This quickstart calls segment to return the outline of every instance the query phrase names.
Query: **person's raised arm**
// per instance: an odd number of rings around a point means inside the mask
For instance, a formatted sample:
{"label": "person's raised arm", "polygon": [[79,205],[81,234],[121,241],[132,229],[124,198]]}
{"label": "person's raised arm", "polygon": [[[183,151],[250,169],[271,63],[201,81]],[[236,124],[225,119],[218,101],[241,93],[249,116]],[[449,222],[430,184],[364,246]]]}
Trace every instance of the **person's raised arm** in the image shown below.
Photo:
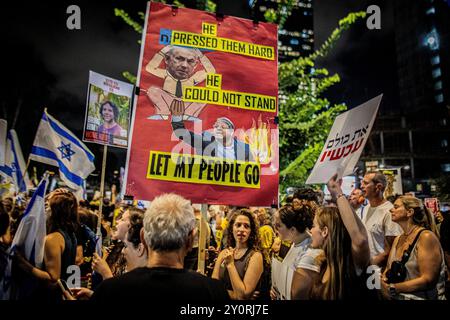
{"label": "person's raised arm", "polygon": [[208,73],[215,73],[216,71],[214,67],[208,57],[202,53],[200,52],[202,51],[198,50],[199,55],[199,59],[204,68],[207,74]]}
{"label": "person's raised arm", "polygon": [[204,70],[197,71],[193,76],[193,80],[198,83],[199,83],[203,82],[206,78],[208,73],[209,74],[214,74],[216,71],[214,67],[208,57],[201,52],[200,50],[196,49],[195,48],[195,52],[198,58],[204,69]]}
{"label": "person's raised arm", "polygon": [[165,78],[166,74],[166,70],[162,68],[158,68],[163,60],[164,60],[166,55],[171,48],[170,46],[164,46],[160,51],[156,53],[153,57],[148,63],[145,68],[146,71],[160,78]]}
{"label": "person's raised arm", "polygon": [[340,183],[337,179],[337,173],[328,181],[327,185],[332,197],[336,202],[338,208],[344,225],[350,236],[352,244],[352,253],[353,259],[356,265],[362,268],[364,268],[368,266],[370,259],[370,252],[368,244],[368,237],[366,229],[362,222],[357,216],[341,189]]}

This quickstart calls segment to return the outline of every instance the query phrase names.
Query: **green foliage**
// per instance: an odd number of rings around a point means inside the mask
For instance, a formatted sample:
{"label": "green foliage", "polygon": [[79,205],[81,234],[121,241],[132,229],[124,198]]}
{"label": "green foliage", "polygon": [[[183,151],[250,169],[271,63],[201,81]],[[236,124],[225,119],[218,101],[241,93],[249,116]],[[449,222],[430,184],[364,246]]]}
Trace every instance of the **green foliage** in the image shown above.
{"label": "green foliage", "polygon": [[275,9],[271,8],[267,9],[265,13],[264,14],[264,18],[265,18],[267,22],[275,23],[279,25],[280,30],[284,25],[287,19],[290,15],[294,6],[297,2],[297,0],[278,0],[277,2],[277,6]]}
{"label": "green foliage", "polygon": [[434,196],[438,197],[441,202],[450,202],[450,174],[446,173],[447,174],[442,174],[439,178],[435,179],[432,180],[432,184],[436,185],[436,191],[434,192]]}
{"label": "green foliage", "polygon": [[122,73],[122,76],[127,79],[130,83],[135,84],[136,84],[137,81],[137,77],[130,73],[131,72],[126,71]]}
{"label": "green foliage", "polygon": [[[141,34],[143,29],[143,28],[142,24],[136,21],[129,16],[127,12],[126,12],[122,9],[115,8],[114,10],[115,16],[117,16],[121,18],[126,24],[130,26],[137,32]],[[140,16],[143,17],[142,13]]]}
{"label": "green foliage", "polygon": [[215,2],[210,0],[207,0],[205,6],[205,11],[209,12],[214,13],[216,12],[216,8],[217,6]]}
{"label": "green foliage", "polygon": [[317,58],[326,56],[340,37],[343,32],[359,19],[365,17],[365,11],[350,14],[339,22],[339,26],[318,50],[307,57],[302,57],[292,61],[280,64],[279,69],[279,107],[280,157],[280,167],[281,191],[288,186],[299,186],[304,184],[319,155],[336,116],[347,109],[343,103],[331,105],[329,101],[321,96],[329,87],[341,81],[338,74],[330,75],[325,68],[315,68]]}
{"label": "green foliage", "polygon": [[366,17],[366,12],[361,11],[361,12],[350,13],[344,18],[339,21],[339,27],[335,29],[327,40],[322,44],[320,48],[310,55],[310,59],[314,60],[319,57],[325,57],[333,47],[344,31],[350,28],[351,25],[355,23],[358,19],[362,19]]}

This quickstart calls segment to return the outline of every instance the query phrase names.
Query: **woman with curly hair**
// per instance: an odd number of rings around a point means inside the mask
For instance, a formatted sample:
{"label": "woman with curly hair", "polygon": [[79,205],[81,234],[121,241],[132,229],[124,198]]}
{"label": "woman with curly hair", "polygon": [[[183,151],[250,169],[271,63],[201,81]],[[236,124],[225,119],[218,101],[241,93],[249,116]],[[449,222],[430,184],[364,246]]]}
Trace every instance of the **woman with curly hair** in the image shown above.
{"label": "woman with curly hair", "polygon": [[228,227],[228,248],[223,250],[218,257],[213,271],[212,278],[223,280],[231,298],[238,300],[250,299],[253,295],[257,288],[263,271],[263,257],[258,248],[258,230],[256,222],[251,212],[245,209],[241,209],[236,211],[231,218]]}

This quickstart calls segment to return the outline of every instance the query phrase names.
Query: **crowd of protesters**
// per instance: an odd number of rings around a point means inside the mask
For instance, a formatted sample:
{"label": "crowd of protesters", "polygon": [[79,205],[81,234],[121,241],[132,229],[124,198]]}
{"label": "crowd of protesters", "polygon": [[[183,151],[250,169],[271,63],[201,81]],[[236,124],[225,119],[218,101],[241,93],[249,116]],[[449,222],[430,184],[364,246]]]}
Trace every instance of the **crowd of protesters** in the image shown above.
{"label": "crowd of protesters", "polygon": [[[49,301],[87,299],[98,301],[111,301],[120,296],[121,300],[132,301],[145,299],[183,301],[268,300],[312,300],[443,299],[448,292],[450,258],[450,213],[440,211],[434,216],[424,205],[421,200],[411,195],[400,195],[390,203],[384,196],[387,180],[380,172],[368,172],[362,180],[360,189],[354,189],[348,197],[343,192],[335,174],[327,184],[332,199],[325,199],[322,192],[304,188],[287,197],[279,209],[254,207],[246,208],[221,205],[210,205],[205,220],[199,208],[177,194],[164,194],[154,199],[145,209],[124,201],[104,201],[101,219],[98,214],[99,200],[78,202],[73,193],[63,188],[52,191],[46,197],[47,231],[44,246],[44,265],[38,268],[24,258],[19,249],[11,254],[9,249],[25,208],[25,203],[18,204],[13,197],[4,197],[0,206],[0,281],[11,260],[14,287],[22,288],[11,295],[14,299]],[[79,285],[68,290],[60,286],[73,275],[73,265],[79,268]],[[199,238],[199,226],[203,223],[206,234],[204,248]],[[98,250],[98,231],[101,231],[101,251]],[[199,263],[198,256],[205,258],[204,263]]]}

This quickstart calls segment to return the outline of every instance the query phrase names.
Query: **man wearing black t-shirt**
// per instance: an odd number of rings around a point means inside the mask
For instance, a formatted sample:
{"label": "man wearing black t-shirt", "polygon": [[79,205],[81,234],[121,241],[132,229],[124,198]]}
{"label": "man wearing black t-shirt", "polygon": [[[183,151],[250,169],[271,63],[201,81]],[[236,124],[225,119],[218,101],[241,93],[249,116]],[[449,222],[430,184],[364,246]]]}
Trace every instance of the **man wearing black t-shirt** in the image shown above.
{"label": "man wearing black t-shirt", "polygon": [[192,247],[196,231],[195,217],[190,202],[180,196],[173,194],[166,194],[154,199],[144,217],[144,227],[140,234],[148,247],[148,267],[135,269],[117,278],[113,278],[103,282],[94,293],[91,300],[98,301],[110,302],[120,296],[121,301],[152,300],[160,300],[182,302],[221,302],[230,299],[221,281],[208,278],[198,273],[184,269],[183,262],[186,255]]}

